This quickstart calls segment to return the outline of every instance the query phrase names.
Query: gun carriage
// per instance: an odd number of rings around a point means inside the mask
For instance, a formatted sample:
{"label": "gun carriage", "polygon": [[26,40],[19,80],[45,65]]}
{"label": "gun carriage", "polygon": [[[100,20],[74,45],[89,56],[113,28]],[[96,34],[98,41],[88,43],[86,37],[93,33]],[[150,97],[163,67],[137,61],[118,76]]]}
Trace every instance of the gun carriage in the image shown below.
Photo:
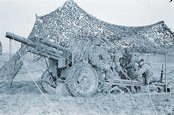
{"label": "gun carriage", "polygon": [[[92,48],[89,47],[89,43],[87,46],[81,42],[79,44],[83,45],[83,47],[79,47],[76,43],[76,50],[72,50],[71,48],[67,48],[60,45],[56,43],[48,41],[44,41],[44,39],[39,39],[39,41],[33,41],[8,32],[7,31],[6,37],[22,43],[23,44],[27,45],[27,51],[45,57],[49,59],[49,65],[47,70],[43,74],[41,78],[41,85],[45,92],[52,93],[56,92],[56,87],[58,87],[60,83],[64,83],[69,92],[74,96],[90,96],[98,92],[108,92],[116,86],[121,87],[132,86],[147,87],[147,84],[142,83],[134,80],[126,79],[121,79],[118,73],[115,69],[118,65],[114,60],[114,55],[105,48],[96,46],[91,46]],[[154,86],[154,90],[158,92],[166,91],[165,84],[162,82],[163,70],[159,81],[153,81],[149,83],[152,86]],[[128,77],[126,73],[123,74]]]}

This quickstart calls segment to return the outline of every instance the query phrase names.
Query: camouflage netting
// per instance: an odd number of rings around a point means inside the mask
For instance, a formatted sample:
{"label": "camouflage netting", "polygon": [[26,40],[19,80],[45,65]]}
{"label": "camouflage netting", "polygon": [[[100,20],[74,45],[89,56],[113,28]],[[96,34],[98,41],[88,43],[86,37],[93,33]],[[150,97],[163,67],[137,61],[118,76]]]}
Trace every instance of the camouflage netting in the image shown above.
{"label": "camouflage netting", "polygon": [[94,39],[99,39],[104,42],[109,42],[114,46],[118,48],[126,47],[128,46],[133,47],[134,50],[140,52],[157,52],[161,51],[161,46],[164,46],[164,44],[168,47],[172,46],[174,41],[174,35],[166,25],[163,21],[156,23],[152,25],[137,27],[132,27],[120,26],[107,23],[97,19],[87,13],[71,0],[67,0],[63,7],[59,8],[56,10],[44,16],[41,16],[37,17],[36,22],[30,35],[29,34],[29,38],[38,37],[44,38],[47,40],[51,40],[51,39],[60,44],[64,46],[69,46],[69,39],[74,38],[78,38],[89,37]]}

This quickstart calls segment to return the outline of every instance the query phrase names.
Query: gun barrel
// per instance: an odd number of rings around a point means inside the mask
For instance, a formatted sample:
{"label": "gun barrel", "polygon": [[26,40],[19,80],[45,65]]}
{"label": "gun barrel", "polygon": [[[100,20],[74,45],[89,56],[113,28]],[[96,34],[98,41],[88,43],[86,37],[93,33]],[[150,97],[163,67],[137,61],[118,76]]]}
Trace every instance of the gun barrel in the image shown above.
{"label": "gun barrel", "polygon": [[[25,44],[35,47],[36,46],[34,42],[30,40],[25,38],[9,32],[7,32],[6,35],[7,38],[12,39],[14,40],[22,43]],[[40,41],[40,43],[53,48],[64,51],[68,51],[68,49],[64,47],[57,44],[58,43],[52,43],[54,42],[40,40],[39,43]]]}
{"label": "gun barrel", "polygon": [[7,38],[20,42],[24,44],[29,45],[33,47],[35,47],[34,42],[32,42],[32,41],[25,38],[9,32],[7,32],[6,35]]}
{"label": "gun barrel", "polygon": [[7,38],[12,39],[16,41],[20,42],[29,46],[28,49],[29,49],[28,51],[33,53],[36,54],[47,57],[54,59],[57,59],[61,57],[65,54],[64,52],[68,53],[66,54],[70,54],[70,53],[68,49],[61,46],[56,43],[51,42],[47,41],[42,41],[42,38],[40,41],[34,42],[32,40],[28,39],[25,38],[14,34],[9,32],[7,32],[6,35]]}
{"label": "gun barrel", "polygon": [[7,38],[12,39],[16,41],[21,42],[25,44],[27,44],[27,40],[26,42],[25,38],[22,37],[9,32],[7,32],[6,35]]}
{"label": "gun barrel", "polygon": [[53,47],[54,48],[65,51],[68,51],[68,48],[66,48],[57,44],[57,43],[52,42],[48,41],[40,41],[42,44]]}

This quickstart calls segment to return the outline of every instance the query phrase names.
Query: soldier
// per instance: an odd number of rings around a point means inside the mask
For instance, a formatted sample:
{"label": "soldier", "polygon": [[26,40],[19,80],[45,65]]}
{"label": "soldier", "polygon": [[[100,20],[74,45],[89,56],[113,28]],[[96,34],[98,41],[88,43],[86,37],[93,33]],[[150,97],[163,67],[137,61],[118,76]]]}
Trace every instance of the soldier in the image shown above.
{"label": "soldier", "polygon": [[139,70],[135,71],[134,76],[136,80],[144,83],[147,84],[150,82],[148,81],[149,79],[153,74],[150,64],[145,63],[144,60],[145,59],[140,59],[140,61],[138,63],[139,67],[138,65],[138,69]]}
{"label": "soldier", "polygon": [[[121,77],[121,79],[127,79],[131,80],[134,79],[134,75],[133,77],[135,70],[136,55],[132,52],[131,53],[131,49],[126,48],[123,54],[123,57],[119,59],[120,64],[122,68],[122,71],[119,72],[119,74]],[[130,88],[131,92],[134,92],[132,93],[136,92],[135,87],[133,86],[128,87]]]}
{"label": "soldier", "polygon": [[[133,79],[133,75],[135,71],[135,64],[136,58],[135,60],[136,55],[132,52],[131,53],[130,49],[126,48],[124,54],[123,52],[123,57],[119,59],[120,63],[121,66],[124,72],[127,73],[128,77],[129,75],[129,79]],[[122,77],[123,79],[127,79],[128,78]]]}

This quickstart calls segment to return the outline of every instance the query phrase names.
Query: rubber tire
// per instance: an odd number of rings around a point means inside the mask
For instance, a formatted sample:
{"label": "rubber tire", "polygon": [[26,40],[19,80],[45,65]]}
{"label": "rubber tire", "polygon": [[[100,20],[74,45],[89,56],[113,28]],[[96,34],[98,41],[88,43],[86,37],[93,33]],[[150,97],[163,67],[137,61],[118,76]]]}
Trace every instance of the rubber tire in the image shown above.
{"label": "rubber tire", "polygon": [[51,75],[48,70],[46,70],[41,77],[41,86],[44,92],[51,94],[54,94],[56,91],[56,86],[58,85],[55,85],[55,87],[53,87],[49,84],[44,81],[46,81],[54,85],[55,84],[56,84],[51,78],[50,79]]}
{"label": "rubber tire", "polygon": [[[67,85],[66,85],[69,92],[71,94],[74,96],[87,97],[89,97],[93,95],[97,92],[98,86],[98,77],[97,72],[93,69],[91,65],[86,62],[80,62],[75,64],[71,67],[65,72],[66,74]],[[81,89],[80,87],[81,85]]]}

